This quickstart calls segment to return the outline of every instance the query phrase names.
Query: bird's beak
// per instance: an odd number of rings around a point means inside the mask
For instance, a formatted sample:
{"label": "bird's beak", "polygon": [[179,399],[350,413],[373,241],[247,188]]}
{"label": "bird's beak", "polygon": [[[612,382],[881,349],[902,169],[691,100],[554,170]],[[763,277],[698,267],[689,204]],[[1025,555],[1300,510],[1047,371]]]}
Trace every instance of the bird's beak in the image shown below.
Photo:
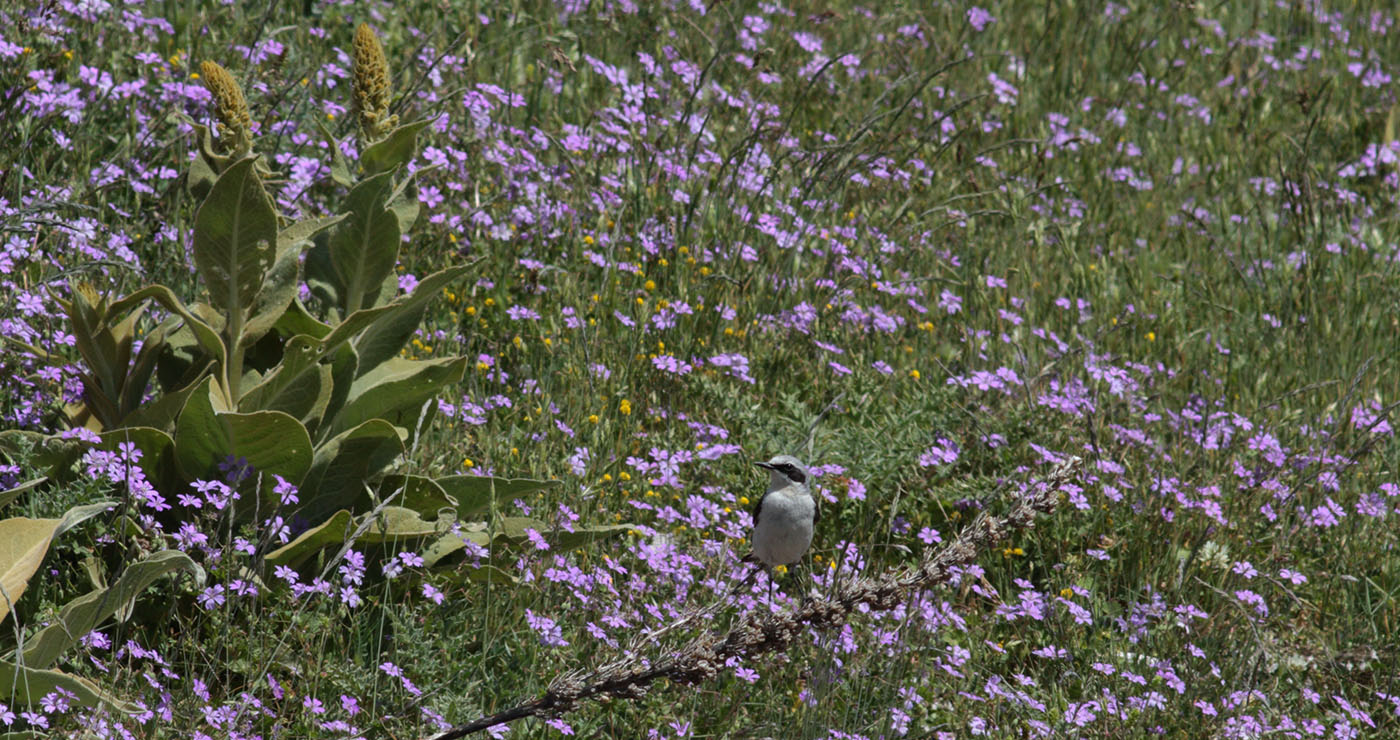
{"label": "bird's beak", "polygon": [[762,468],[769,470],[774,470],[774,466],[766,462],[756,462],[755,465]]}

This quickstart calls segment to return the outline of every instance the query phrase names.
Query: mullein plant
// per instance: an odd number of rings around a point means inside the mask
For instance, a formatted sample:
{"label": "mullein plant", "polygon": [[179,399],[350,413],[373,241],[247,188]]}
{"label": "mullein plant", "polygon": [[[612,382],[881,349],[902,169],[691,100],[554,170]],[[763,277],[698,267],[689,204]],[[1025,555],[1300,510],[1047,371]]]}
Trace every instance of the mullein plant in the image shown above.
{"label": "mullein plant", "polygon": [[[411,360],[400,354],[421,325],[428,303],[470,268],[459,264],[424,277],[402,296],[395,268],[404,233],[416,220],[417,205],[407,194],[412,178],[403,174],[425,120],[401,125],[389,112],[389,68],[376,38],[363,24],[356,33],[355,98],[362,126],[358,167],[343,167],[336,179],[349,190],[337,214],[295,221],[277,212],[264,184],[269,172],[254,149],[252,116],[234,76],[214,61],[201,64],[203,78],[213,96],[218,138],[197,125],[198,154],[188,176],[191,191],[204,194],[193,223],[192,250],[201,295],[192,304],[156,283],[113,301],[87,284],[74,283],[60,300],[82,358],[82,398],[66,410],[73,433],[52,437],[19,431],[5,440],[44,453],[51,472],[66,476],[84,447],[74,436],[122,458],[140,481],[119,517],[145,557],[123,564],[113,584],[67,606],[52,625],[24,643],[22,663],[0,665],[0,695],[25,697],[10,682],[24,680],[32,698],[60,685],[84,703],[121,704],[88,684],[43,672],[61,653],[106,618],[130,613],[126,605],[159,575],[181,568],[203,578],[199,565],[182,553],[150,546],[172,520],[171,505],[197,481],[222,480],[233,461],[240,495],[229,509],[230,522],[253,527],[264,564],[294,567],[350,539],[421,551],[427,566],[455,566],[469,552],[480,555],[548,536],[565,548],[626,530],[625,525],[557,532],[547,522],[508,516],[491,527],[469,520],[489,512],[497,502],[551,487],[559,482],[462,475],[432,478],[400,470],[436,394],[464,377],[466,357]],[[0,521],[0,530],[30,545],[0,555],[0,572],[33,575],[54,537],[78,521],[119,505],[106,500],[59,520]],[[489,560],[475,568],[452,568],[460,578],[514,580]],[[138,341],[153,303],[167,315]],[[26,345],[27,350],[57,365],[65,359]],[[297,297],[304,280],[311,292],[308,302]],[[300,534],[281,522],[299,522]]]}

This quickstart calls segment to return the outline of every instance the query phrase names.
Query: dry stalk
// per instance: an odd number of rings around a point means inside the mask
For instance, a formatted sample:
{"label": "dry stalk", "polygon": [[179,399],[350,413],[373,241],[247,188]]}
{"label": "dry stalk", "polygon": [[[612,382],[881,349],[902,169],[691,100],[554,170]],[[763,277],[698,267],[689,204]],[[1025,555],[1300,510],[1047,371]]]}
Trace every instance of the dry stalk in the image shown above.
{"label": "dry stalk", "polygon": [[[671,654],[653,661],[637,655],[628,655],[589,671],[575,670],[554,680],[543,696],[459,726],[436,736],[431,740],[452,740],[525,717],[555,717],[575,710],[581,702],[607,697],[630,699],[645,697],[650,684],[663,677],[677,684],[694,685],[713,679],[731,657],[751,658],[788,649],[808,625],[819,630],[842,627],[851,613],[863,604],[876,611],[891,611],[915,594],[948,583],[957,569],[972,562],[979,553],[999,545],[1010,533],[1032,527],[1037,514],[1051,513],[1059,503],[1061,488],[1079,477],[1083,461],[1076,456],[1056,465],[1025,499],[1000,518],[981,511],[946,547],[914,564],[876,577],[860,577],[840,586],[822,599],[810,599],[791,612],[777,613],[754,611],[742,616],[727,633],[702,632]],[[681,616],[681,622],[690,621],[694,615]]]}

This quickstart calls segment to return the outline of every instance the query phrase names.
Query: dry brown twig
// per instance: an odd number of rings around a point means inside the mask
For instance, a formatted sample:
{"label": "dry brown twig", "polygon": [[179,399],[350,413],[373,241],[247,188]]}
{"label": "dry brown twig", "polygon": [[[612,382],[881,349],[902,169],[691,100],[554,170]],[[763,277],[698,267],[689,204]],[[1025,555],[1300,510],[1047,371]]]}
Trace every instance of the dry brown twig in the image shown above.
{"label": "dry brown twig", "polygon": [[[634,653],[591,670],[576,670],[555,679],[541,697],[458,726],[431,739],[452,740],[525,717],[555,717],[575,710],[582,702],[606,697],[627,699],[644,697],[650,684],[662,677],[677,684],[694,685],[713,679],[731,657],[750,658],[787,649],[808,625],[819,630],[843,626],[850,614],[863,604],[876,611],[890,611],[917,593],[948,583],[957,569],[972,562],[979,553],[1000,544],[1012,532],[1032,527],[1037,514],[1051,513],[1058,504],[1062,487],[1080,477],[1082,458],[1073,457],[1056,465],[1034,488],[1033,492],[1003,516],[992,516],[983,510],[945,548],[923,558],[919,563],[876,577],[861,577],[841,585],[822,599],[810,599],[790,612],[776,613],[755,611],[744,615],[725,633],[701,632],[673,653],[652,662]],[[692,621],[694,614],[681,617],[680,622]]]}

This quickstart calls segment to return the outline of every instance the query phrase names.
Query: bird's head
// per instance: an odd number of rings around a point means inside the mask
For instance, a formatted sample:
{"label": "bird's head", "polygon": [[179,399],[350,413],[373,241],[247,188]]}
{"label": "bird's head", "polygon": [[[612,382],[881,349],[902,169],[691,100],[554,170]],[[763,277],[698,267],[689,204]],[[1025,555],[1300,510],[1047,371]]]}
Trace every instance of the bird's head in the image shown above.
{"label": "bird's head", "polygon": [[808,471],[801,461],[790,455],[778,455],[765,462],[757,462],[756,466],[769,470],[775,484],[790,482],[805,486],[808,480]]}

